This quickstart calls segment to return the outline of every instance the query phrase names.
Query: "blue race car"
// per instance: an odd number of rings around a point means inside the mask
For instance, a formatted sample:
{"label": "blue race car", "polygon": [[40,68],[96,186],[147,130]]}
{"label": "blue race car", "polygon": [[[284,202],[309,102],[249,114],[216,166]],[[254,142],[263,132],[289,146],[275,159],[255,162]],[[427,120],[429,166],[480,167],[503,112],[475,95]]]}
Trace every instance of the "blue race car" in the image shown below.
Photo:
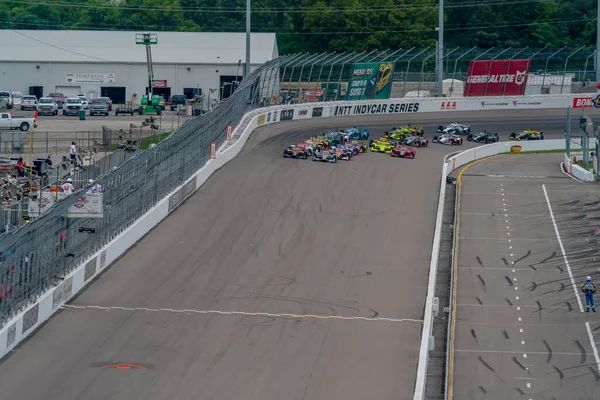
{"label": "blue race car", "polygon": [[347,136],[348,135],[351,140],[367,140],[369,137],[369,133],[367,129],[366,129],[354,127],[343,130]]}

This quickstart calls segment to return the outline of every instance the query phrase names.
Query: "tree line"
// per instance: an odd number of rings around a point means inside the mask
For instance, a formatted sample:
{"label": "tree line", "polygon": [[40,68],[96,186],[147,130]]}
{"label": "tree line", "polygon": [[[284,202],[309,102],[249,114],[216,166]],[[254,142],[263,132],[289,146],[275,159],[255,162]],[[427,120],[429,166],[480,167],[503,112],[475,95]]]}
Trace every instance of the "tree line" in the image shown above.
{"label": "tree line", "polygon": [[[273,32],[277,34],[280,54],[330,51],[345,52],[434,46],[437,39],[438,3],[433,0],[302,0],[294,2],[279,0],[252,0],[252,31],[257,32]],[[5,0],[0,5],[0,21],[8,29],[172,31],[243,32],[245,28],[245,0],[124,0],[120,3],[103,0]],[[596,32],[596,0],[445,0],[445,47],[527,47],[531,48],[594,45]]]}

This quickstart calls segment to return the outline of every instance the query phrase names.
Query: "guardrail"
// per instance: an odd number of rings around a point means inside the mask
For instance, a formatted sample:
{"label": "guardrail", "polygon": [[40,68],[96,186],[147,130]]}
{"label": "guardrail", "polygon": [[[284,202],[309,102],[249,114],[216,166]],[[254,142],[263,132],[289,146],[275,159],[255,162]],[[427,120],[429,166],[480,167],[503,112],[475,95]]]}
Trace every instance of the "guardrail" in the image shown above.
{"label": "guardrail", "polygon": [[[442,99],[430,98],[284,105],[252,110],[253,104],[259,104],[260,88],[271,83],[261,81],[265,71],[257,70],[247,85],[242,84],[235,95],[223,102],[209,114],[187,122],[180,129],[156,146],[139,154],[99,180],[105,191],[104,217],[99,219],[78,219],[75,223],[67,224],[66,212],[77,200],[77,195],[57,203],[40,217],[11,236],[0,239],[0,247],[4,256],[1,262],[0,287],[3,291],[7,283],[20,290],[14,301],[0,301],[0,358],[26,337],[129,248],[162,220],[203,184],[210,175],[238,154],[251,132],[262,125],[302,119],[341,116],[440,112]],[[565,108],[573,101],[574,95],[509,98],[461,99],[443,99],[445,112],[464,111],[485,109],[542,108]],[[433,299],[427,297],[423,338],[430,339],[432,318],[431,313]],[[418,374],[427,375],[427,339],[422,347]],[[228,141],[228,122],[237,125]],[[78,229],[95,228],[94,237]],[[429,273],[435,279],[435,270]],[[430,291],[436,286],[429,283]],[[424,387],[425,378],[419,383]]]}
{"label": "guardrail", "polygon": [[[511,146],[521,146],[521,152],[565,149],[565,139],[553,139],[549,140],[516,142],[501,142],[480,146],[463,151],[445,159],[442,169],[442,176],[436,221],[436,226],[434,236],[426,304],[432,304],[435,297],[436,278],[438,266],[439,248],[442,224],[441,220],[444,212],[444,207],[446,179],[451,173],[463,166],[477,160],[500,154],[511,152]],[[415,388],[414,400],[424,400],[425,396],[427,376],[428,355],[431,348],[431,326],[434,316],[434,309],[426,306],[424,320],[432,322],[424,323],[423,328],[417,377]],[[576,165],[572,165],[572,170],[568,172],[582,181],[577,175],[588,177],[591,173]],[[450,321],[455,310],[451,294],[449,298]],[[448,380],[452,380],[452,371],[446,371],[446,381],[444,386],[448,387]],[[451,359],[452,355],[450,343],[448,344],[446,355],[447,360]],[[448,333],[448,337],[452,337],[453,326],[451,326]],[[451,268],[451,282],[455,273],[454,268]],[[574,145],[573,150],[580,150],[581,146]],[[447,362],[451,369],[452,362]],[[569,163],[568,158],[564,162]]]}

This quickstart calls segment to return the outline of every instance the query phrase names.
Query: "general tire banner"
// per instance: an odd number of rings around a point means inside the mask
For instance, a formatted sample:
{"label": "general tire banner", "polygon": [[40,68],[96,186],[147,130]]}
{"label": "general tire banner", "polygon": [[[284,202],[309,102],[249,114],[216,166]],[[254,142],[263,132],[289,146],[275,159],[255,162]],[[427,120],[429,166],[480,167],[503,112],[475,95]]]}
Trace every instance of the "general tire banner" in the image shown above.
{"label": "general tire banner", "polygon": [[466,81],[464,85],[464,97],[470,97],[495,96],[507,96],[524,95],[530,66],[530,60],[478,60],[476,61],[470,61]]}
{"label": "general tire banner", "polygon": [[392,83],[393,67],[393,63],[358,63],[354,65],[353,73],[348,83],[346,100],[359,100],[386,99],[390,98]]}

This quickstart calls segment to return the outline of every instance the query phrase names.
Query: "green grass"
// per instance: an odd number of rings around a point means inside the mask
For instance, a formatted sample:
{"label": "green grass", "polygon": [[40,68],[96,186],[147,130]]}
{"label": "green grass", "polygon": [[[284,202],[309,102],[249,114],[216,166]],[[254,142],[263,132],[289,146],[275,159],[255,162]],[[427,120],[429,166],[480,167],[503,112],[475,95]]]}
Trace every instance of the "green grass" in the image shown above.
{"label": "green grass", "polygon": [[[158,143],[170,135],[171,132],[163,132],[153,136],[145,137],[141,139],[140,144],[140,150],[145,150],[149,148],[151,144],[156,143]],[[116,151],[118,147],[118,144],[114,144],[110,145],[108,150],[112,152],[112,151]]]}
{"label": "green grass", "polygon": [[544,154],[561,153],[565,153],[565,149],[557,149],[553,150],[543,150],[531,151],[511,152],[506,152],[501,154],[511,154],[515,155],[522,154]]}

